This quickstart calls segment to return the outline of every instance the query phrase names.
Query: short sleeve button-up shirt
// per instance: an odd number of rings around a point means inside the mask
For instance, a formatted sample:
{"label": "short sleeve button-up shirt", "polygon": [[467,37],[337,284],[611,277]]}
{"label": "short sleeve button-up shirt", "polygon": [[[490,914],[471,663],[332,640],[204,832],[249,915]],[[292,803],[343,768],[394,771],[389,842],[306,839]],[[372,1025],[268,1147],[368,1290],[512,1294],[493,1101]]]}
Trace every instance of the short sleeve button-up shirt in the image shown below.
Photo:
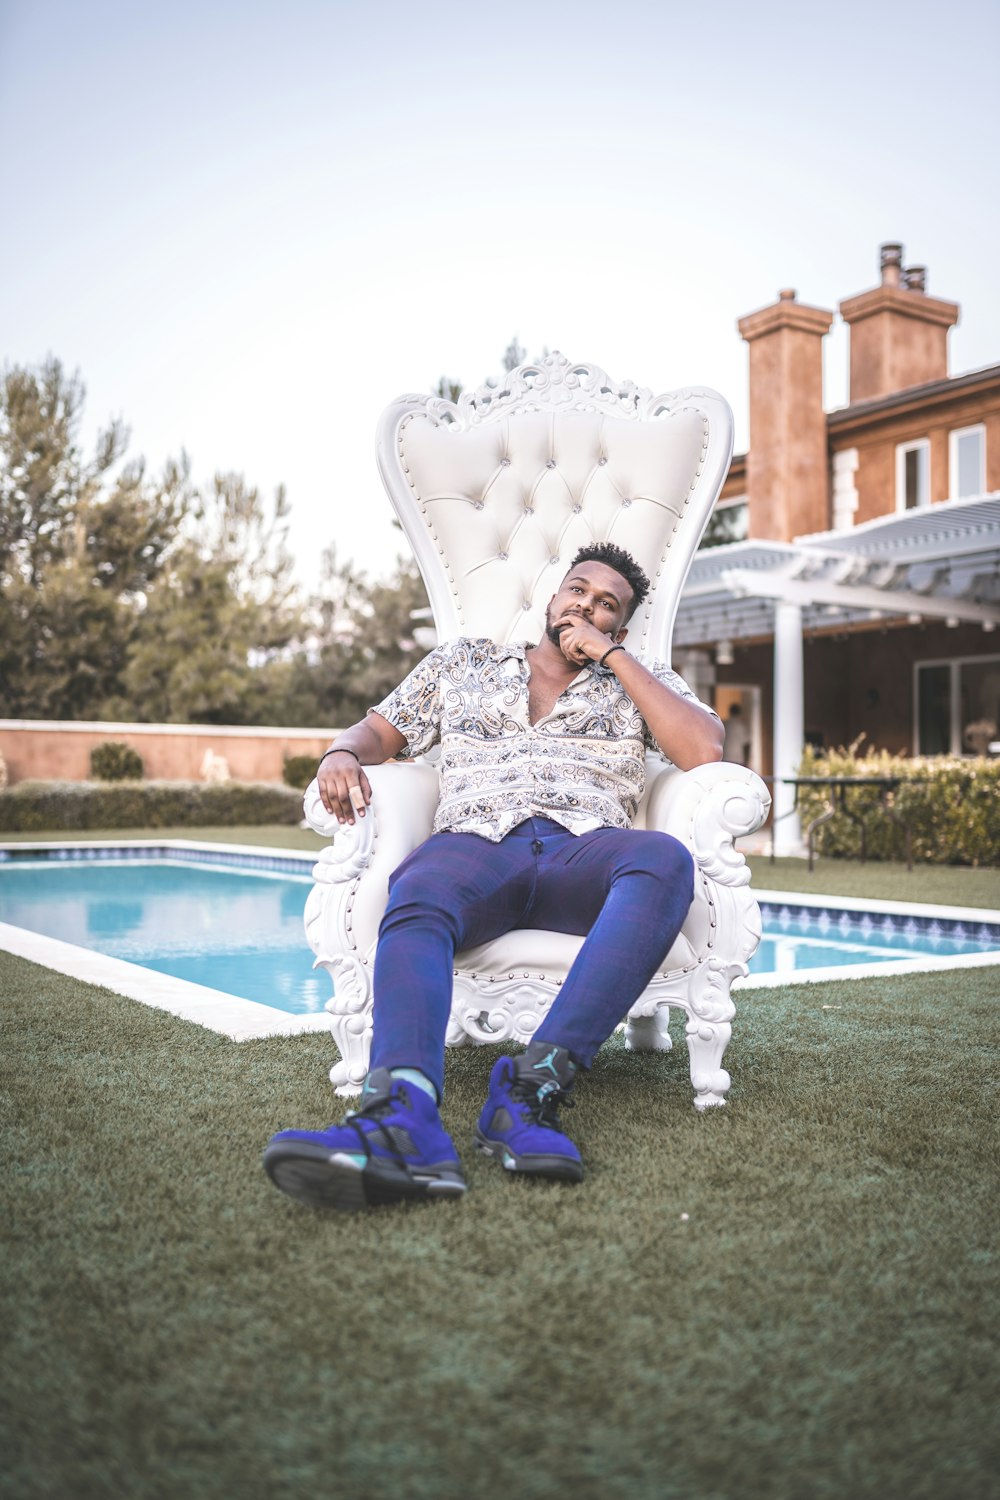
{"label": "short sleeve button-up shirt", "polygon": [[[601,827],[630,827],[645,784],[645,750],[657,748],[639,711],[610,669],[590,663],[567,686],[548,714],[531,724],[527,690],[530,672],[525,645],[499,645],[487,639],[466,639],[439,645],[373,710],[400,731],[408,743],[400,758],[422,755],[440,743],[441,794],[433,830],[470,832],[497,842],[529,816],[548,817],[577,834]],[[681,677],[660,661],[648,667],[659,680],[689,701],[699,701]]]}

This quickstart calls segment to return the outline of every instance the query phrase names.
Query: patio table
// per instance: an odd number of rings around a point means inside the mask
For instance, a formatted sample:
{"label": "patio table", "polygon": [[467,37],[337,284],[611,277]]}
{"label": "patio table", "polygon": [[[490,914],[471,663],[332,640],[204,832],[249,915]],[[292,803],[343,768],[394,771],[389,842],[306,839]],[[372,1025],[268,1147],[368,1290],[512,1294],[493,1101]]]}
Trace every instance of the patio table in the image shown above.
{"label": "patio table", "polygon": [[[794,798],[792,807],[777,818],[775,822],[798,811],[800,789],[804,787],[822,788],[827,792],[828,802],[823,812],[809,822],[805,830],[808,853],[808,868],[811,873],[814,867],[814,837],[817,829],[841,812],[859,827],[861,844],[860,857],[863,864],[866,859],[866,835],[865,818],[847,805],[847,793],[852,788],[874,787],[878,789],[882,809],[892,822],[903,830],[905,842],[907,869],[912,873],[912,833],[909,825],[896,811],[889,800],[902,782],[911,783],[918,779],[895,776],[867,776],[846,775],[836,776],[764,777],[771,784],[777,782],[794,787]],[[770,858],[773,863],[775,857],[774,839],[772,834]]]}

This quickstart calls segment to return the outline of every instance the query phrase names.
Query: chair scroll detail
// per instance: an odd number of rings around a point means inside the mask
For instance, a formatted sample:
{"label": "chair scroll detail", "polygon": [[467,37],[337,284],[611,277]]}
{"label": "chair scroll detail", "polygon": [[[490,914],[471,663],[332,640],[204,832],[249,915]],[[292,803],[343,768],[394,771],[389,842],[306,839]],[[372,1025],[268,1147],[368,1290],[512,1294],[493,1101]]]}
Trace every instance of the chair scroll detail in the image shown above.
{"label": "chair scroll detail", "polygon": [[[693,388],[660,396],[556,354],[507,374],[502,387],[484,387],[453,404],[436,397],[407,396],[389,406],[379,426],[378,459],[384,483],[427,585],[439,639],[482,634],[498,641],[539,639],[545,607],[577,548],[594,541],[615,541],[633,554],[653,581],[650,596],[631,622],[627,649],[648,660],[667,660],[682,585],[729,466],[732,450],[732,413],[715,392]],[[690,848],[696,863],[695,899],[678,941],[626,1020],[629,1047],[669,1049],[669,1007],[684,1010],[695,1107],[723,1105],[730,1080],[721,1062],[731,1034],[733,980],[743,975],[760,939],[760,915],[749,886],[749,868],[733,841],[762,825],[771,801],[762,780],[746,768],[719,762],[682,772],[651,755],[636,825],[672,833]],[[340,1058],[330,1073],[339,1094],[357,1093],[366,1071],[370,1045],[374,949],[392,870],[430,833],[439,789],[434,765],[422,762],[367,767],[374,797],[366,818],[342,827],[322,807],[315,781],[305,795],[309,825],[333,840],[318,858],[305,918],[308,941],[335,988],[327,1007]],[[553,999],[583,940],[563,934],[521,930],[457,956],[448,1045],[529,1040]]]}

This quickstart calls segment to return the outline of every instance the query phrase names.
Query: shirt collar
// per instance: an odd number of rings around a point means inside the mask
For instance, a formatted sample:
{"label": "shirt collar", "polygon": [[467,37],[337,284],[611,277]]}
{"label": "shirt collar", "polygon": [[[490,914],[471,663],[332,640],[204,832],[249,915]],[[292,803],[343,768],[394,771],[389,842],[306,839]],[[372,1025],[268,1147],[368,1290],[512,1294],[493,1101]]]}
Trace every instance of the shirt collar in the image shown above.
{"label": "shirt collar", "polygon": [[[520,642],[516,643],[497,643],[496,648],[500,662],[513,658],[526,664],[526,653],[534,647],[535,643],[529,642]],[[608,668],[600,669],[597,662],[591,661],[572,679],[568,686],[573,687],[589,675],[594,675],[600,670],[611,675]]]}

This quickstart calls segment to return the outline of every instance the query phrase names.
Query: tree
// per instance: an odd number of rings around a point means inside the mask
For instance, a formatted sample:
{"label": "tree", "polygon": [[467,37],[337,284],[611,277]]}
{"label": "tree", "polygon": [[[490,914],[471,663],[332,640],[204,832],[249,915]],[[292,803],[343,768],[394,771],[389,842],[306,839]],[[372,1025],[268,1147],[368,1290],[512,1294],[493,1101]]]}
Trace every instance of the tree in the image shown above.
{"label": "tree", "polygon": [[142,459],[125,460],[129,432],[119,421],[100,434],[92,457],[85,458],[77,441],[85,393],[78,375],[69,377],[52,357],[36,369],[15,367],[4,372],[0,399],[0,713],[14,717],[95,718],[246,723],[267,718],[268,665],[291,650],[303,627],[287,549],[288,503],[282,488],[269,505],[239,473],[218,474],[205,493],[193,489],[187,458],[168,462],[160,479],[149,479]]}
{"label": "tree", "polygon": [[508,373],[524,362],[526,355],[524,347],[520,346],[516,334],[505,351],[503,358],[503,370]]}
{"label": "tree", "polygon": [[433,390],[433,394],[453,403],[457,403],[463,389],[462,383],[442,374]]}
{"label": "tree", "polygon": [[19,717],[82,718],[99,715],[106,699],[119,689],[124,665],[150,588],[161,573],[177,537],[192,496],[186,459],[167,464],[161,479],[148,479],[141,459],[122,465],[129,431],[118,421],[99,434],[93,455],[85,459],[77,440],[85,393],[80,377],[66,375],[59,361],[51,357],[36,369],[16,366],[5,370],[0,381],[0,714]]}
{"label": "tree", "polygon": [[321,594],[314,606],[314,628],[311,675],[321,722],[341,727],[360,718],[398,684],[427,651],[413,635],[418,623],[415,614],[428,608],[427,595],[415,563],[398,561],[394,574],[387,579],[373,582],[349,563],[339,564],[332,548],[325,554]]}
{"label": "tree", "polygon": [[174,552],[164,577],[150,595],[123,676],[123,710],[131,705],[133,716],[157,722],[245,723],[275,721],[267,700],[268,675],[262,669],[290,648],[302,632],[303,622],[291,575],[292,561],[287,549],[288,505],[283,487],[279,487],[270,506],[241,474],[217,474],[207,495],[195,497],[189,531]]}
{"label": "tree", "polygon": [[[464,388],[462,383],[442,374],[433,390],[433,394],[453,403],[457,402]],[[504,373],[508,373],[524,362],[526,354],[524,347],[520,345],[515,334],[504,352],[501,362]],[[497,384],[496,378],[488,377],[485,383],[492,386]],[[548,353],[547,348],[543,353]]]}
{"label": "tree", "polygon": [[702,549],[723,545],[733,542],[745,540],[747,536],[747,508],[745,504],[729,504],[713,509],[700,544]]}

